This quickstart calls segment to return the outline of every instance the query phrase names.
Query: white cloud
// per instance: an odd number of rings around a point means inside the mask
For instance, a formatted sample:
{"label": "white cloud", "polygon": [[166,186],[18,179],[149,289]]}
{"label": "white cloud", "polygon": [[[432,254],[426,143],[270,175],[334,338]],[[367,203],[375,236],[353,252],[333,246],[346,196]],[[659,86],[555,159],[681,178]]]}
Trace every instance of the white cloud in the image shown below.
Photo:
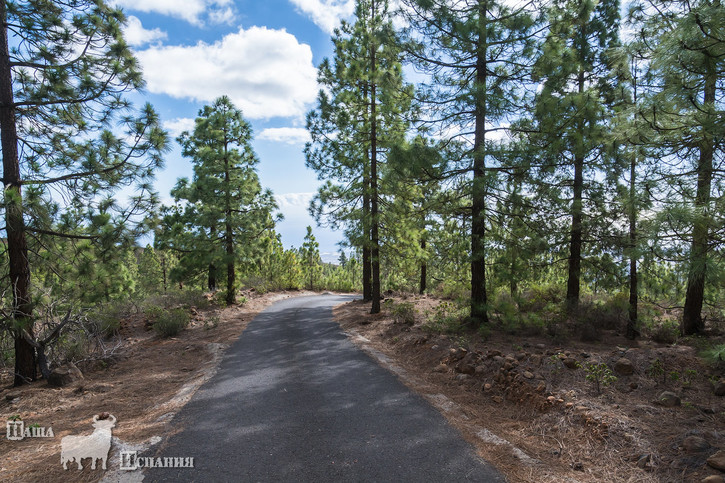
{"label": "white cloud", "polygon": [[288,211],[288,212],[302,209],[305,212],[315,194],[310,192],[305,192],[301,193],[294,193],[278,194],[274,196],[278,204],[280,211]]}
{"label": "white cloud", "polygon": [[150,30],[143,28],[141,21],[136,16],[128,16],[124,31],[124,38],[129,45],[136,47],[166,39],[167,37],[167,33],[157,28]]}
{"label": "white cloud", "polygon": [[290,2],[296,6],[298,10],[307,16],[319,27],[324,31],[332,34],[334,30],[339,25],[341,20],[349,18],[354,13],[355,0],[290,0]]}
{"label": "white cloud", "polygon": [[182,132],[187,131],[192,132],[195,126],[195,120],[191,118],[178,118],[170,120],[163,122],[163,128],[168,131],[170,136],[174,138],[178,137]]}
{"label": "white cloud", "polygon": [[265,119],[273,117],[300,117],[306,112],[308,105],[314,101],[318,90],[316,79],[317,72],[312,62],[312,51],[308,45],[299,43],[295,37],[283,30],[271,30],[264,27],[252,27],[247,30],[241,29],[212,44],[200,42],[193,46],[156,46],[136,53],[142,66],[148,90],[153,93],[163,93],[173,97],[208,102],[222,95],[228,95],[237,106],[243,110],[245,116],[252,119]]}
{"label": "white cloud", "polygon": [[133,10],[147,13],[152,12],[181,19],[198,26],[203,25],[205,17],[211,23],[231,23],[235,17],[232,0],[119,0],[113,0],[114,5],[122,7],[125,10]]}
{"label": "white cloud", "polygon": [[280,142],[293,145],[304,144],[310,140],[309,132],[305,128],[284,127],[280,128],[267,128],[260,132],[258,139]]}

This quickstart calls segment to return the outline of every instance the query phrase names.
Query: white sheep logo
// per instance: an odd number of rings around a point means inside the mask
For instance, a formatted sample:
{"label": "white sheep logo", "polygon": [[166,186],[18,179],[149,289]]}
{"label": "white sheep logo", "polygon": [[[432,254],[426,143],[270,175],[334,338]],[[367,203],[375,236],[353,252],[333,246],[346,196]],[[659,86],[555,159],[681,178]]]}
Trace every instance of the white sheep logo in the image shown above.
{"label": "white sheep logo", "polygon": [[101,458],[102,464],[102,469],[106,470],[106,464],[111,442],[111,428],[115,427],[116,418],[108,413],[104,413],[100,416],[96,414],[93,418],[93,426],[95,429],[91,435],[81,436],[76,435],[66,436],[61,439],[61,463],[66,471],[67,469],[67,463],[75,461],[78,466],[78,470],[83,470],[81,460],[85,458],[91,458],[91,469],[96,469],[96,460]]}

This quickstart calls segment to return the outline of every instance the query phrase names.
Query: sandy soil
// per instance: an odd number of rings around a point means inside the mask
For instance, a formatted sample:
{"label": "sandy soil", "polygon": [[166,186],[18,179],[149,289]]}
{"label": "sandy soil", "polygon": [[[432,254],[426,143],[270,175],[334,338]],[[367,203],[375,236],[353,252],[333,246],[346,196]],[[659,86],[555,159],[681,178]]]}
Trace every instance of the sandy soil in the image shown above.
{"label": "sandy soil", "polygon": [[[313,294],[305,292],[284,292],[259,295],[246,293],[247,302],[242,306],[198,311],[192,308],[193,322],[175,338],[165,339],[146,329],[143,314],[122,321],[120,334],[123,344],[113,357],[101,364],[84,368],[84,380],[63,388],[51,388],[43,380],[18,388],[12,388],[10,373],[0,376],[0,420],[4,424],[11,416],[20,415],[26,426],[33,424],[53,428],[54,438],[26,438],[21,441],[11,441],[5,438],[5,426],[0,441],[0,481],[97,481],[104,477],[108,480],[114,480],[113,468],[118,468],[117,453],[118,448],[142,449],[158,441],[169,429],[169,422],[203,382],[213,375],[225,349],[237,339],[255,315],[274,302],[285,298]],[[60,441],[63,436],[89,434],[93,431],[92,416],[106,411],[117,418],[113,434],[112,458],[108,464],[108,472],[90,469],[89,459],[83,460],[84,468],[81,472],[71,465],[65,472],[60,463]],[[212,329],[208,321],[217,315],[219,324]],[[126,481],[132,475],[125,471]]]}
{"label": "sandy soil", "polygon": [[[395,297],[392,302],[413,301],[418,311],[414,325],[396,323],[388,313],[369,315],[369,304],[353,302],[335,308],[335,317],[354,342],[399,375],[403,382],[429,399],[468,440],[512,482],[609,481],[623,482],[700,481],[709,476],[725,475],[707,464],[706,459],[725,447],[725,398],[714,395],[710,379],[722,376],[717,370],[704,364],[691,346],[666,346],[648,341],[632,343],[614,333],[606,333],[603,340],[595,344],[569,340],[555,342],[546,337],[524,337],[494,332],[484,341],[476,335],[449,335],[432,333],[424,328],[425,312],[441,302],[427,297]],[[599,394],[581,366],[588,362],[605,363],[611,368],[623,358],[630,362],[634,373],[626,375],[611,371],[618,379]],[[666,390],[680,397],[680,406],[664,407],[658,399]]]}

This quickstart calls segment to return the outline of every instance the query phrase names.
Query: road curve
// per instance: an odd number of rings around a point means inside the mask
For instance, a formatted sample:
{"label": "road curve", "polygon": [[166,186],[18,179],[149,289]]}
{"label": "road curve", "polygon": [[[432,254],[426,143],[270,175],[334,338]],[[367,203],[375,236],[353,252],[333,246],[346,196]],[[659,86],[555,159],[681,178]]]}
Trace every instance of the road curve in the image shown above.
{"label": "road curve", "polygon": [[227,352],[216,375],[202,387],[176,417],[173,424],[179,431],[156,449],[156,457],[194,457],[194,468],[150,469],[145,470],[145,481],[324,482],[354,481],[401,482],[505,481],[503,477],[477,456],[473,450],[433,407],[352,344],[332,318],[332,307],[354,297],[331,295],[293,298],[276,303],[257,316]]}

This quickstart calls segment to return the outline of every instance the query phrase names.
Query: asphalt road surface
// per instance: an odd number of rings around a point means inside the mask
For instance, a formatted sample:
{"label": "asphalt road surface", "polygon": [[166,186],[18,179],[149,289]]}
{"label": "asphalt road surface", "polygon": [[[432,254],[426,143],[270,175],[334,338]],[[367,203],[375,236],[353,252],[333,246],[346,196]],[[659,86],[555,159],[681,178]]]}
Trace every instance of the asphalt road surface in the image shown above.
{"label": "asphalt road surface", "polygon": [[155,457],[194,457],[194,468],[150,469],[145,470],[146,481],[251,482],[446,482],[467,481],[490,482],[504,481],[503,477],[475,454],[473,449],[430,404],[407,388],[394,376],[353,345],[332,319],[332,307],[354,297],[330,295],[288,299],[277,303],[257,316],[227,352],[216,375],[202,387],[176,417],[173,424],[181,430],[158,447]]}

